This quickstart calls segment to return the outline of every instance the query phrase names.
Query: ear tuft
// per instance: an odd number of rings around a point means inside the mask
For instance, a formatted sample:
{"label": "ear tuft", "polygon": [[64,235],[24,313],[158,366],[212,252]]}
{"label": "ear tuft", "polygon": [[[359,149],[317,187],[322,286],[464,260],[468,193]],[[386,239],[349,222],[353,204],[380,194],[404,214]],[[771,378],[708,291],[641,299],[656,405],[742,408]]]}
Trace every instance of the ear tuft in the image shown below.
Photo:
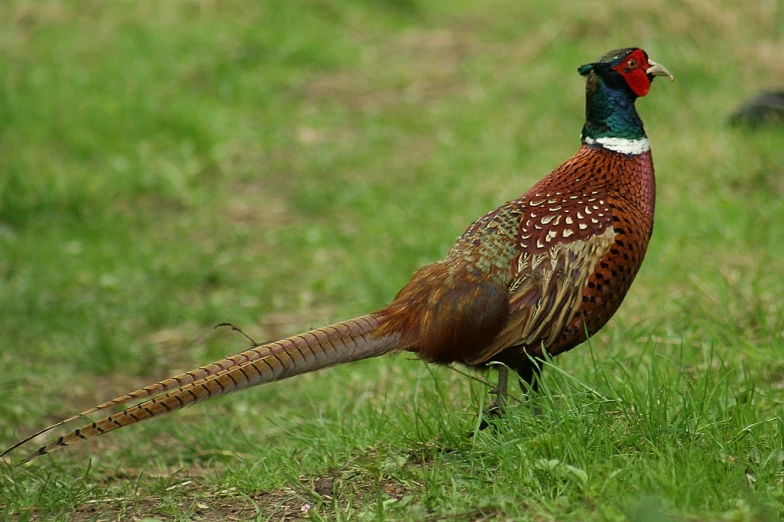
{"label": "ear tuft", "polygon": [[592,71],[594,67],[593,63],[589,64],[587,64],[580,66],[577,70],[580,75],[584,76],[588,76],[588,74]]}

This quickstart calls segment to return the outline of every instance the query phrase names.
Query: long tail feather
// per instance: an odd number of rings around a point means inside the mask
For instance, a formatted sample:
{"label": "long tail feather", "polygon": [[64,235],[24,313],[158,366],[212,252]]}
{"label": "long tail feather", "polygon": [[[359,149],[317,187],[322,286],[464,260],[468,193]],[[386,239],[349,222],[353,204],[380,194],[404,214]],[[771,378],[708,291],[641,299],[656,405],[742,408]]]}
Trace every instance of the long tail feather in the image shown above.
{"label": "long tail feather", "polygon": [[0,458],[41,434],[85,415],[132,400],[164,392],[139,404],[75,430],[41,447],[23,460],[20,464],[60,448],[133,424],[183,408],[214,397],[253,386],[279,380],[342,363],[374,357],[400,348],[398,334],[388,333],[377,339],[372,333],[379,327],[379,317],[371,314],[314,330],[254,348],[190,372],[157,383],[114,399],[51,426],[17,443],[2,453]]}
{"label": "long tail feather", "polygon": [[225,371],[238,365],[251,361],[257,360],[262,357],[269,354],[274,350],[281,350],[286,349],[279,343],[274,342],[266,345],[260,345],[245,351],[207,365],[161,381],[123,395],[93,407],[42,429],[17,442],[0,454],[0,458],[37,437],[63,425],[105,409],[121,405],[126,403],[160,394]]}

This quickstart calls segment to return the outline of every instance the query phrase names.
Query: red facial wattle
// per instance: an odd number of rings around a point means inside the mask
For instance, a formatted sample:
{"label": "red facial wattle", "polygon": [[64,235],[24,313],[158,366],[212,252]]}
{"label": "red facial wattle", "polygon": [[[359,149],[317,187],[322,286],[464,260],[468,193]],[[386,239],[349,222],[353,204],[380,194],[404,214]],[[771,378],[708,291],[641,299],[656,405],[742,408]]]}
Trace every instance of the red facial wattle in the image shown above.
{"label": "red facial wattle", "polygon": [[642,50],[637,49],[627,56],[616,66],[613,69],[622,75],[630,88],[636,96],[640,97],[644,96],[649,92],[651,83],[646,72],[649,66],[647,57]]}

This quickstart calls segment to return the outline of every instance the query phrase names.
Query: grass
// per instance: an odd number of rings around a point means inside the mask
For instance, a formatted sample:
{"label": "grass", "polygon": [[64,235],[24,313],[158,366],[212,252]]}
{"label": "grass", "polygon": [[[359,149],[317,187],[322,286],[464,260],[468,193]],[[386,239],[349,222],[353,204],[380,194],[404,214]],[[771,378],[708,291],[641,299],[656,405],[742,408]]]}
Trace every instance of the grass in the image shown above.
{"label": "grass", "polygon": [[554,3],[382,0],[98,2],[8,0],[0,6],[0,363],[0,446],[107,398],[246,348],[243,337],[211,326],[229,320],[260,340],[275,338],[379,308],[389,301],[417,267],[439,258],[470,221],[520,193],[576,150],[583,111],[583,83],[574,69],[613,48],[639,44],[677,76],[675,85],[659,81],[638,105],[653,144],[658,176],[657,225],[644,267],[616,318],[589,343],[550,363],[541,396],[512,404],[506,417],[472,438],[488,390],[469,378],[401,356],[352,364],[230,396],[54,454],[23,467],[0,468],[0,517],[15,520],[199,519],[428,520],[776,520],[784,516],[784,301],[784,203],[784,131],[772,128],[750,133],[722,125],[730,110],[756,91],[777,86],[784,74],[784,6],[779,2],[683,1]]}

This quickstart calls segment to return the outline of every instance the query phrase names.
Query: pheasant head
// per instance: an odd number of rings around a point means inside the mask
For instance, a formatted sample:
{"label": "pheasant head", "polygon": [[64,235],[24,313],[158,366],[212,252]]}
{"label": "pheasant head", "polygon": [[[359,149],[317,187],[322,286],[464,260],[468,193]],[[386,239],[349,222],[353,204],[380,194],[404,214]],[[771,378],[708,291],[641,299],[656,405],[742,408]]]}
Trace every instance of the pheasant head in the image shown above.
{"label": "pheasant head", "polygon": [[582,139],[584,143],[624,153],[636,153],[638,148],[647,150],[647,141],[642,122],[634,106],[636,99],[648,94],[652,82],[656,76],[673,77],[666,68],[650,59],[644,50],[637,48],[627,48],[609,52],[593,63],[585,64],[578,68],[578,72],[587,78],[586,91],[586,122],[582,132]]}

